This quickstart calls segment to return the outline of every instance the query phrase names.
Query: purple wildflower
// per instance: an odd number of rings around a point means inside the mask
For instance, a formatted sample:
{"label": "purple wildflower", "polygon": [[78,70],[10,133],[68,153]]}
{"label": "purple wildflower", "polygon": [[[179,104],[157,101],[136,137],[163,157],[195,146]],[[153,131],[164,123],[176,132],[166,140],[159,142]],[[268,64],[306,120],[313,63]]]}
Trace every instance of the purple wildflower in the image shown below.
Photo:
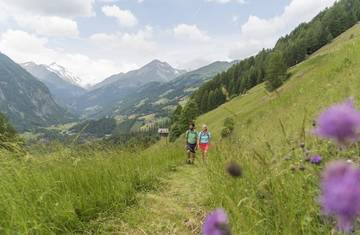
{"label": "purple wildflower", "polygon": [[216,210],[209,214],[206,218],[203,227],[203,235],[229,235],[231,234],[228,223],[228,219],[227,215],[223,209],[216,209]]}
{"label": "purple wildflower", "polygon": [[353,222],[360,214],[360,169],[343,161],[338,161],[330,164],[326,169],[323,175],[322,182],[322,193],[320,200],[324,213],[335,217],[338,223],[338,228],[342,231],[347,232],[351,231]]}
{"label": "purple wildflower", "polygon": [[310,158],[310,162],[313,164],[316,164],[317,165],[321,163],[322,159],[322,157],[318,155],[317,155],[315,156],[314,156]]}
{"label": "purple wildflower", "polygon": [[327,138],[334,139],[338,144],[345,145],[355,141],[359,140],[360,122],[360,112],[355,109],[353,101],[351,99],[346,102],[332,106],[320,115],[317,121],[317,127],[314,131],[315,134],[323,138]]}

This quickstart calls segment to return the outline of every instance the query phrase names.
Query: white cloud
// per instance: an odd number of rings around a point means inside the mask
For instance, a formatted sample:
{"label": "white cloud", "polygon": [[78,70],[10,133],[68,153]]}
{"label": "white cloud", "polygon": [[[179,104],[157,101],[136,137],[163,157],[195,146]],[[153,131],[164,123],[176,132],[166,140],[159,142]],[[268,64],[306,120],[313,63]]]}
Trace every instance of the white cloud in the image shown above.
{"label": "white cloud", "polygon": [[192,41],[200,42],[209,41],[210,39],[206,32],[202,31],[195,25],[179,24],[173,30],[175,37],[180,39],[184,39]]}
{"label": "white cloud", "polygon": [[57,36],[74,37],[79,35],[78,27],[76,21],[69,19],[53,16],[42,16],[20,15],[15,16],[15,20],[19,26],[26,29],[37,33],[41,35],[50,36]]}
{"label": "white cloud", "polygon": [[307,0],[292,0],[289,5],[287,5],[281,15],[266,19],[251,15],[249,17],[246,23],[242,24],[240,38],[236,44],[234,49],[230,51],[231,58],[238,59],[255,53],[263,48],[268,48],[274,46],[278,38],[294,29],[299,24],[303,22],[307,22],[322,10],[327,7],[332,5],[336,0],[323,0],[319,1]]}
{"label": "white cloud", "polygon": [[232,2],[236,2],[242,4],[248,3],[245,1],[247,0],[205,0],[208,2],[213,2],[217,3],[224,4]]}
{"label": "white cloud", "polygon": [[140,30],[137,32],[132,34],[128,33],[116,33],[110,34],[100,33],[92,35],[90,38],[91,41],[101,46],[107,45],[109,49],[114,50],[120,50],[124,53],[128,50],[130,54],[135,52],[143,54],[149,54],[155,51],[156,47],[156,43],[152,39],[153,34],[153,30],[150,26],[146,26],[144,30]]}
{"label": "white cloud", "polygon": [[9,56],[17,62],[35,61],[39,63],[46,63],[50,58],[54,57],[56,53],[51,49],[46,48],[46,45],[48,42],[47,38],[37,37],[26,32],[18,30],[9,30],[1,35],[0,40],[0,51],[1,51]]}
{"label": "white cloud", "polygon": [[2,2],[10,6],[17,7],[15,8],[21,9],[29,13],[31,12],[35,15],[42,15],[55,16],[68,17],[85,16],[89,16],[93,15],[93,6],[94,0],[63,0],[59,1],[49,0],[0,0]]}
{"label": "white cloud", "polygon": [[[14,1],[4,0],[0,0],[0,21],[9,20],[9,22],[15,22],[19,29],[34,32],[40,35],[48,36],[75,37],[79,35],[79,32],[77,22],[69,16],[57,16],[57,14],[53,15],[47,14],[49,13],[44,14],[38,9],[25,9],[23,5],[19,4],[23,1],[16,0]],[[38,2],[33,0],[32,0],[28,2]],[[61,8],[61,4],[59,4],[59,8]],[[81,11],[77,13],[81,15]],[[89,1],[90,4],[92,1]]]}
{"label": "white cloud", "polygon": [[118,0],[97,0],[98,2],[107,3],[111,3],[118,2]]}
{"label": "white cloud", "polygon": [[117,19],[118,23],[122,26],[127,27],[132,27],[136,25],[137,25],[138,21],[131,11],[127,10],[123,10],[118,7],[119,6],[113,5],[111,6],[104,6],[102,7],[102,11],[105,15],[109,17],[113,17]]}
{"label": "white cloud", "polygon": [[8,56],[18,63],[24,63],[22,62],[32,61],[39,64],[48,64],[55,62],[65,67],[78,76],[82,78],[84,83],[83,85],[96,83],[111,75],[122,71],[126,71],[133,68],[135,66],[127,63],[121,64],[108,60],[99,58],[99,59],[90,58],[89,56],[77,53],[68,53],[58,49],[53,49],[48,47],[48,39],[43,37],[36,36],[23,31],[15,30],[8,30],[0,36],[0,51]]}

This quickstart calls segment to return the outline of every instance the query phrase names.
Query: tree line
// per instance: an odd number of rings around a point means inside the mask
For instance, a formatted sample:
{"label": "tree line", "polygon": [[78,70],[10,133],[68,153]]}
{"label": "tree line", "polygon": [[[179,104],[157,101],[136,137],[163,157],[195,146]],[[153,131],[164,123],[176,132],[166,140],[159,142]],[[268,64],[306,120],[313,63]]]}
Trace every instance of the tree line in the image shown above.
{"label": "tree line", "polygon": [[179,105],[174,112],[172,116],[172,128],[171,139],[174,140],[186,130],[188,122],[195,119],[199,115],[211,111],[234,97],[244,94],[250,89],[259,84],[265,82],[267,90],[271,92],[280,87],[288,79],[287,69],[303,61],[316,51],[353,26],[360,20],[360,0],[342,0],[335,3],[332,7],[328,8],[321,12],[312,20],[308,23],[302,23],[289,34],[279,39],[273,49],[264,49],[254,56],[245,59],[234,65],[228,70],[217,75],[194,92],[187,103],[183,108]]}

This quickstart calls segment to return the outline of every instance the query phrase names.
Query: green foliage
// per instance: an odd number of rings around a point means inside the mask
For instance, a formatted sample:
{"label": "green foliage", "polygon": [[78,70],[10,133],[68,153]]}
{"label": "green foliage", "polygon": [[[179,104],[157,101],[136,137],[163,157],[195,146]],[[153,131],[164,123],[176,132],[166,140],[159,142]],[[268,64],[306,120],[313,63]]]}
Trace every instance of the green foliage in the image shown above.
{"label": "green foliage", "polygon": [[138,152],[143,150],[149,147],[155,143],[160,139],[158,132],[158,125],[154,125],[152,128],[148,128],[147,130],[138,131],[134,132],[122,133],[111,136],[111,137],[104,140],[103,143],[107,145],[109,144],[120,147],[127,150],[128,151],[134,152]]}
{"label": "green foliage", "polygon": [[171,147],[160,144],[158,146],[141,153],[131,154],[120,149],[99,145],[94,145],[72,149],[59,146],[50,152],[40,151],[35,155],[28,154],[26,159],[14,159],[12,155],[1,155],[0,161],[2,177],[0,179],[0,206],[2,213],[0,220],[1,232],[3,234],[96,234],[99,226],[95,222],[99,216],[109,216],[116,213],[122,213],[127,207],[136,204],[136,194],[141,191],[145,191],[153,189],[157,186],[159,177],[165,174],[181,160]]}
{"label": "green foliage", "polygon": [[173,121],[174,121],[171,126],[170,139],[170,141],[174,141],[182,134],[187,130],[189,123],[194,121],[199,114],[199,109],[198,105],[194,101],[190,100],[182,109],[178,107],[175,111],[173,115]]}
{"label": "green foliage", "polygon": [[82,123],[76,125],[71,128],[70,129],[71,132],[78,133],[85,133],[98,137],[102,137],[106,135],[112,134],[115,129],[117,125],[115,119],[111,118],[101,118],[103,119],[95,120],[89,120]]}
{"label": "green foliage", "polygon": [[189,123],[189,122],[194,121],[199,114],[199,111],[197,103],[193,101],[189,101],[185,106],[183,110],[182,111],[180,121],[181,121],[182,127],[186,129]]}
{"label": "green foliage", "polygon": [[15,129],[11,126],[7,119],[4,115],[0,113],[0,149],[6,150],[12,152],[17,152],[19,153],[23,151],[22,146],[22,141],[17,134]]}
{"label": "green foliage", "polygon": [[221,133],[220,133],[222,138],[226,138],[230,136],[232,132],[229,128],[224,127],[221,131]]}
{"label": "green foliage", "polygon": [[176,122],[172,124],[170,134],[170,141],[173,142],[182,134],[184,133],[183,127],[182,129],[180,125],[178,122]]}
{"label": "green foliage", "polygon": [[171,123],[174,123],[180,121],[182,112],[182,107],[181,105],[177,105],[177,106],[171,117]]}
{"label": "green foliage", "polygon": [[266,76],[265,77],[266,83],[267,81],[266,86],[269,91],[273,91],[282,85],[286,78],[287,66],[285,62],[284,58],[282,54],[278,52],[275,52],[270,54],[267,60],[267,63],[265,71]]}
{"label": "green foliage", "polygon": [[233,118],[229,117],[228,117],[226,118],[225,118],[224,122],[224,126],[220,133],[222,138],[226,138],[230,136],[233,132],[235,127],[235,120]]}
{"label": "green foliage", "polygon": [[227,117],[226,119],[225,117],[224,123],[224,127],[228,128],[229,130],[233,131],[235,126],[235,120],[233,118],[229,117]]}

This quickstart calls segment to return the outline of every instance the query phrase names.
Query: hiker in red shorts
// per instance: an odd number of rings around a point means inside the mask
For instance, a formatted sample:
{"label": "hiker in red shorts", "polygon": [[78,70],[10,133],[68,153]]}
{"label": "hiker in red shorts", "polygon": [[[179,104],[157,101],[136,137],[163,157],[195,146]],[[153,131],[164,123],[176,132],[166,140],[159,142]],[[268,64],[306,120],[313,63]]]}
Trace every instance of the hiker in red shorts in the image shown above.
{"label": "hiker in red shorts", "polygon": [[209,147],[211,140],[211,134],[208,130],[208,129],[207,125],[204,124],[201,131],[198,136],[198,150],[199,148],[202,154],[202,158],[204,162],[207,158],[207,155]]}

